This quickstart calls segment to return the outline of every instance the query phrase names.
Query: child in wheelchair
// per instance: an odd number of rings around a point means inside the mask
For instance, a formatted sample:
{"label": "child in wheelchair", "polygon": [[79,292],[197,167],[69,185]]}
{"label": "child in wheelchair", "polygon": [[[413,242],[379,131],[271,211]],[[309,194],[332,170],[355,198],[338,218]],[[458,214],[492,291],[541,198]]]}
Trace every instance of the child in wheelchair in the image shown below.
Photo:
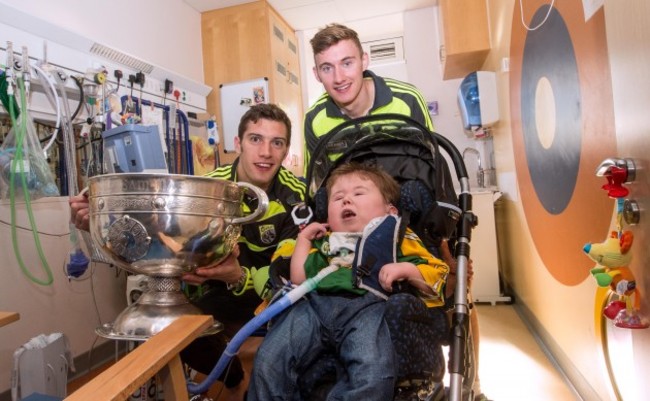
{"label": "child in wheelchair", "polygon": [[[332,399],[381,400],[394,400],[397,378],[412,377],[412,372],[403,370],[430,371],[439,355],[419,356],[418,362],[404,363],[397,356],[401,348],[413,346],[412,335],[428,342],[447,335],[448,327],[444,313],[427,313],[444,305],[448,266],[429,252],[414,232],[400,225],[397,208],[400,198],[400,185],[382,169],[352,162],[340,165],[331,174],[327,182],[327,223],[314,222],[304,228],[298,236],[291,261],[290,282],[298,284],[329,266],[333,271],[320,282],[316,289],[278,318],[272,325],[256,355],[247,400],[296,399],[316,399],[315,385],[310,386],[307,372],[325,355],[334,356],[340,373],[327,391]],[[408,315],[415,317],[405,327],[403,318]],[[391,332],[390,325],[399,326],[399,334]],[[422,345],[426,348],[441,352],[439,348]]]}

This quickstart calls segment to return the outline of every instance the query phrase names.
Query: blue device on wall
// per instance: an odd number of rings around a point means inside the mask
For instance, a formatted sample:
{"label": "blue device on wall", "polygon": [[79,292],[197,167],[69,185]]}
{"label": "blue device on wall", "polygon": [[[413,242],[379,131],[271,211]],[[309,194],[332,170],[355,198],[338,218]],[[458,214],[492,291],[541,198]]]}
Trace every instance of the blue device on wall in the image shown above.
{"label": "blue device on wall", "polygon": [[482,127],[481,121],[480,102],[477,76],[476,72],[472,72],[462,80],[458,93],[458,101],[464,128],[466,130],[472,130],[473,127]]}
{"label": "blue device on wall", "polygon": [[457,98],[464,129],[469,132],[475,132],[479,129],[488,127],[498,121],[498,103],[496,97],[496,81],[494,72],[482,71],[477,71],[469,74],[464,78],[460,85]]}

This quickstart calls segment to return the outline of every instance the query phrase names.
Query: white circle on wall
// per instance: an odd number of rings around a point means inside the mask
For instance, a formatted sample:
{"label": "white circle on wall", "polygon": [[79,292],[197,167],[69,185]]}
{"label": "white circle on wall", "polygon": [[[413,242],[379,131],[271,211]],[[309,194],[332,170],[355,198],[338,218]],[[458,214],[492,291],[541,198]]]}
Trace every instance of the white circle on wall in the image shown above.
{"label": "white circle on wall", "polygon": [[543,148],[550,149],[553,143],[555,137],[556,119],[556,104],[552,86],[548,78],[544,76],[538,80],[535,92],[535,124],[539,141]]}

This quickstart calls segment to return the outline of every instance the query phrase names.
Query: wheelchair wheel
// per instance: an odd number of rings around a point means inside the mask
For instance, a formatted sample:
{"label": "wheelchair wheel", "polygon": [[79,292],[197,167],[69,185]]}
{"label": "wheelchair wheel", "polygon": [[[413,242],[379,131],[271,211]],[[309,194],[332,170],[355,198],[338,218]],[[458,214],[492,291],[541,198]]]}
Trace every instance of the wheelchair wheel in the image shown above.
{"label": "wheelchair wheel", "polygon": [[[471,328],[471,323],[468,323],[468,329],[467,336],[464,343],[464,368],[461,392],[461,401],[473,401],[475,395],[473,390],[473,386],[477,376],[477,369],[474,342],[474,334]],[[441,400],[448,401],[449,399],[449,387],[445,387],[445,391],[444,398]],[[474,312],[470,307],[470,314]],[[449,351],[450,355],[452,351],[450,347]],[[432,398],[432,400],[438,400]]]}
{"label": "wheelchair wheel", "polygon": [[466,372],[463,380],[462,397],[462,401],[474,401],[474,395],[473,386],[477,375],[474,342],[473,334],[471,329],[471,325],[469,330],[465,345],[466,365]]}

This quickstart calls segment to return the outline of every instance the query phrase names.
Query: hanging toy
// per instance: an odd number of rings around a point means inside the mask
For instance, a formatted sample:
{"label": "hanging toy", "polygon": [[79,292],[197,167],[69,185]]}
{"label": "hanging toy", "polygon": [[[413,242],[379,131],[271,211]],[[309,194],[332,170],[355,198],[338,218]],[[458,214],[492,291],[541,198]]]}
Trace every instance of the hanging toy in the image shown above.
{"label": "hanging toy", "polygon": [[631,247],[633,243],[633,234],[629,231],[618,232],[613,230],[610,237],[600,243],[588,243],[582,249],[588,257],[600,266],[590,270],[599,287],[609,287],[611,291],[618,295],[618,299],[612,301],[603,308],[603,315],[614,322],[616,327],[632,329],[650,328],[650,322],[639,314],[640,302],[640,294],[637,288],[634,276],[628,266],[632,260]]}
{"label": "hanging toy", "polygon": [[640,315],[640,293],[637,287],[635,278],[629,267],[632,260],[632,255],[630,251],[634,237],[631,231],[623,231],[623,226],[625,209],[625,197],[629,194],[629,190],[622,185],[626,183],[633,182],[636,177],[636,167],[633,159],[619,159],[609,158],[600,163],[596,171],[596,176],[607,178],[607,184],[603,185],[602,189],[606,190],[609,197],[615,199],[617,212],[616,225],[616,231],[612,231],[609,237],[601,243],[588,243],[582,248],[586,255],[599,265],[590,271],[599,287],[607,287],[617,296],[603,308],[603,315],[614,322],[615,327],[633,329],[650,328],[650,322]]}
{"label": "hanging toy", "polygon": [[610,289],[618,296],[618,299],[612,301],[604,308],[603,313],[607,318],[614,321],[615,326],[622,328],[635,329],[647,328],[650,327],[650,322],[639,314],[640,305],[640,294],[634,276],[628,267],[621,267],[616,269],[612,269],[610,272],[612,279],[609,285]]}
{"label": "hanging toy", "polygon": [[[619,311],[614,319],[614,323],[616,327],[631,329],[642,329],[650,327],[650,322],[639,314],[640,303],[640,294],[636,286],[636,282],[631,272],[627,268],[623,268],[620,275],[615,276],[611,286],[613,290],[620,298],[625,303],[625,307]],[[634,303],[631,302],[633,297]]]}
{"label": "hanging toy", "polygon": [[629,265],[633,254],[629,252],[633,241],[633,234],[629,231],[624,231],[619,235],[616,231],[612,231],[610,237],[603,242],[599,243],[589,243],[584,246],[583,250],[589,258],[596,262],[599,266],[591,270],[591,272],[600,287],[607,287],[612,281],[613,276],[618,274],[618,269]]}

